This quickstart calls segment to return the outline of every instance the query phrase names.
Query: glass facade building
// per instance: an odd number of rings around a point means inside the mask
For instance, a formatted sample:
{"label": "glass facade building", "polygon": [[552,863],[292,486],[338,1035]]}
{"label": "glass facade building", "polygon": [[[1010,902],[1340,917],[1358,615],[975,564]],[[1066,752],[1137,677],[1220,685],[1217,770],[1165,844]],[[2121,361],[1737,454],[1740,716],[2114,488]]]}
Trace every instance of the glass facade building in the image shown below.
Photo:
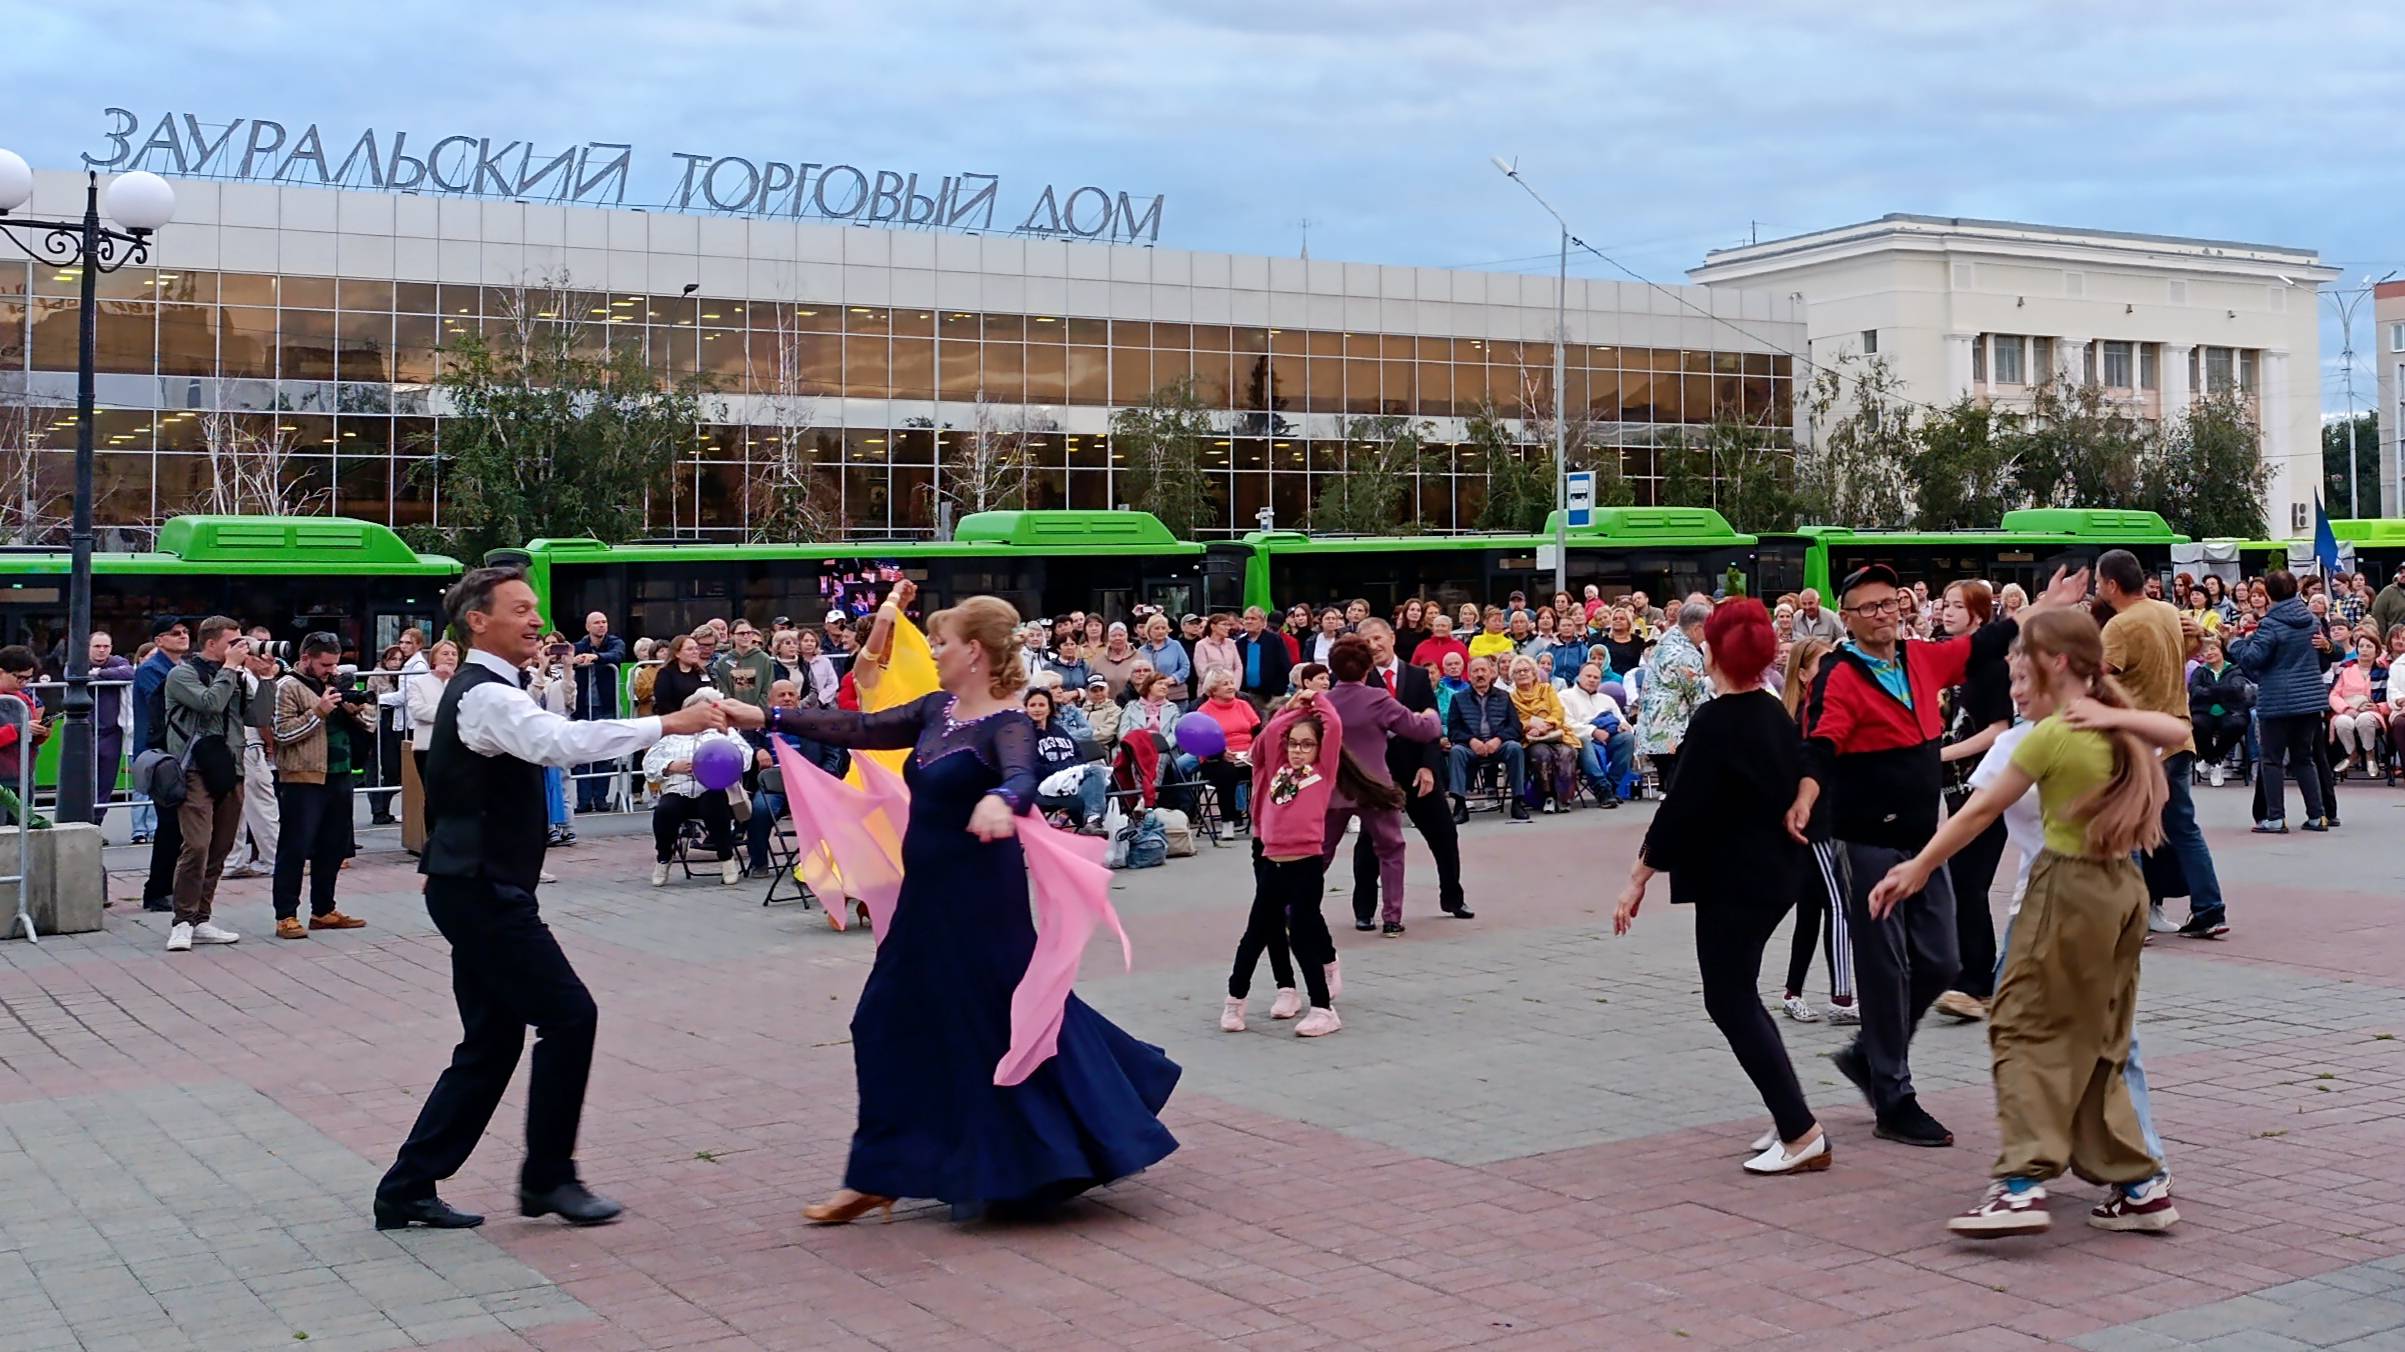
{"label": "glass facade building", "polygon": [[[97,517],[104,526],[139,528],[208,502],[211,442],[232,428],[288,446],[287,493],[322,509],[397,525],[440,521],[444,399],[439,384],[447,342],[541,324],[597,357],[631,350],[660,375],[706,382],[705,419],[646,515],[656,535],[730,539],[746,532],[747,485],[784,437],[805,437],[852,535],[907,538],[937,531],[932,491],[957,434],[1006,426],[1029,450],[1032,507],[1107,508],[1115,503],[1111,413],[1189,379],[1213,421],[1204,461],[1218,491],[1206,533],[1252,530],[1266,507],[1281,525],[1302,525],[1317,491],[1343,472],[1346,430],[1364,416],[1419,423],[1434,449],[1408,510],[1431,530],[1471,528],[1484,476],[1466,421],[1490,408],[1526,439],[1526,415],[1552,405],[1553,278],[458,200],[186,181],[153,265],[100,278]],[[1723,415],[1790,430],[1796,315],[1766,294],[1572,280],[1566,402],[1649,501],[1664,437]],[[0,433],[33,450],[40,474],[64,473],[73,441],[78,276],[70,269],[0,261]],[[73,175],[43,174],[43,198],[74,188]]]}

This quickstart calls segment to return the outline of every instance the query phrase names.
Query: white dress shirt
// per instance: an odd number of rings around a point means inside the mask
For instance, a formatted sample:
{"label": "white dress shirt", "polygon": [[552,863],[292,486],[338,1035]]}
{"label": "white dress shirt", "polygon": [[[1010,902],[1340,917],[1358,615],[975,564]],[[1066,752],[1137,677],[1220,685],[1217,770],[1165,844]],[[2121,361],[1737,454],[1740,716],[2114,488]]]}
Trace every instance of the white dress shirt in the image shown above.
{"label": "white dress shirt", "polygon": [[573,721],[541,708],[519,684],[520,669],[484,650],[470,649],[466,659],[502,677],[506,683],[492,682],[477,686],[459,700],[456,728],[462,744],[482,755],[505,755],[536,764],[566,768],[581,763],[615,759],[647,747],[661,737],[661,719],[654,717],[619,720]]}

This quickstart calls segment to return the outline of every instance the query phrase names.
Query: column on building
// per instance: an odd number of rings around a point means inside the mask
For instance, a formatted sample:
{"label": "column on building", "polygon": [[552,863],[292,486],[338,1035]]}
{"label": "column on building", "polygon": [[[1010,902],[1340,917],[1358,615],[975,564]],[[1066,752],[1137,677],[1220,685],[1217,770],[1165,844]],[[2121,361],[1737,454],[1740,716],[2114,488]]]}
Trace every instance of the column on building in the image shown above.
{"label": "column on building", "polygon": [[1973,346],[1976,336],[1968,333],[1949,333],[1945,335],[1945,357],[1946,399],[1950,401],[1968,396],[1972,389],[1973,377]]}
{"label": "column on building", "polygon": [[2194,397],[2189,381],[2189,370],[2193,349],[2192,345],[2167,343],[2162,346],[2160,375],[2163,417],[2168,421],[2185,415]]}
{"label": "column on building", "polygon": [[[2291,505],[2305,500],[2294,461],[2290,419],[2290,355],[2285,349],[2268,349],[2262,352],[2258,403],[2262,461],[2274,470],[2267,492],[2267,518],[2274,536],[2287,535],[2295,526]],[[2318,454],[2311,459],[2318,468]]]}
{"label": "column on building", "polygon": [[2086,383],[2085,361],[2090,338],[2076,336],[2057,336],[2054,341],[2053,351],[2057,383],[2066,390]]}

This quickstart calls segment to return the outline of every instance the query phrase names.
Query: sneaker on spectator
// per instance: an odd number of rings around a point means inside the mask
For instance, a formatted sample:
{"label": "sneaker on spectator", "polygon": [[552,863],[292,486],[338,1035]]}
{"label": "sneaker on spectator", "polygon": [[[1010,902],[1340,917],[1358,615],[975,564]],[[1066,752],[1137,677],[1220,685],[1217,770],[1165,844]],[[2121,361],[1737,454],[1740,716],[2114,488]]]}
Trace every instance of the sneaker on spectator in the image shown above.
{"label": "sneaker on spectator", "polygon": [[2051,1220],[2046,1208],[2046,1194],[2043,1185],[2031,1179],[2000,1179],[1992,1183],[1975,1206],[1948,1221],[1948,1228],[1954,1233],[1974,1238],[1992,1238],[2041,1233],[2050,1228]]}
{"label": "sneaker on spectator", "polygon": [[1224,998],[1222,1012],[1219,1019],[1219,1026],[1222,1031],[1236,1033],[1246,1032],[1245,1011],[1245,1001],[1239,997],[1230,996]]}
{"label": "sneaker on spectator", "polygon": [[559,881],[558,877],[547,869],[539,869],[538,874],[538,883],[544,885],[554,884]]}
{"label": "sneaker on spectator", "polygon": [[2165,915],[2160,901],[2150,904],[2148,919],[2148,929],[2150,933],[2169,933],[2177,931],[2179,926]]}
{"label": "sneaker on spectator", "polygon": [[238,942],[240,937],[238,933],[219,927],[208,921],[202,921],[193,926],[191,932],[191,942],[197,944],[232,944]]}
{"label": "sneaker on spectator", "polygon": [[650,885],[656,888],[665,886],[669,877],[669,864],[665,862],[656,862],[651,872]]}
{"label": "sneaker on spectator", "polygon": [[2192,915],[2186,923],[2177,927],[2176,932],[2184,937],[2203,939],[2218,939],[2227,935],[2229,928],[2225,920],[2226,910],[2219,909],[2199,915]]}
{"label": "sneaker on spectator", "polygon": [[2172,1202],[2170,1178],[2166,1173],[2134,1185],[2114,1185],[2104,1200],[2090,1210],[2088,1220],[2089,1226],[2110,1231],[2160,1232],[2177,1223],[2179,1216]]}
{"label": "sneaker on spectator", "polygon": [[2283,820],[2273,819],[2256,823],[2251,829],[2253,833],[2262,834],[2288,834],[2288,829]]}
{"label": "sneaker on spectator", "polygon": [[1860,1015],[1857,1005],[1850,1001],[1841,1003],[1833,1001],[1826,1009],[1826,1020],[1834,1025],[1859,1025]]}
{"label": "sneaker on spectator", "polygon": [[1273,1020],[1289,1020],[1299,1016],[1304,1007],[1301,995],[1294,987],[1282,987],[1278,989],[1270,1011]]}
{"label": "sneaker on spectator", "polygon": [[2216,762],[2208,768],[2208,780],[2210,785],[2215,788],[2224,787],[2226,775],[2225,767],[2220,763]]}
{"label": "sneaker on spectator", "polygon": [[1807,1001],[1801,994],[1785,996],[1782,1003],[1786,1016],[1794,1021],[1807,1023],[1820,1021],[1821,1016]]}
{"label": "sneaker on spectator", "polygon": [[1332,1008],[1322,1008],[1314,1007],[1297,1023],[1296,1036],[1306,1038],[1323,1036],[1340,1030],[1342,1026],[1340,1018]]}
{"label": "sneaker on spectator", "polygon": [[731,886],[741,881],[743,874],[742,867],[737,860],[730,858],[721,862],[722,884]]}
{"label": "sneaker on spectator", "polygon": [[176,922],[171,926],[166,946],[168,951],[173,952],[189,951],[193,945],[194,926],[185,922]]}

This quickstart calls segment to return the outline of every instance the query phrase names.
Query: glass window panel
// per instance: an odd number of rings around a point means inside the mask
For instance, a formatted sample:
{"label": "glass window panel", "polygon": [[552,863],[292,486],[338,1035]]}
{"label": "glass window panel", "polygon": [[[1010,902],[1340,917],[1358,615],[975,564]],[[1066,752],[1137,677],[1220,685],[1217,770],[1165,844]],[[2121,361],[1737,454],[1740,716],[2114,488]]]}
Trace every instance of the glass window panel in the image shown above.
{"label": "glass window panel", "polygon": [[1227,325],[1191,325],[1191,344],[1196,351],[1226,352],[1231,350],[1231,330]]}
{"label": "glass window panel", "polygon": [[[1166,389],[1180,382],[1191,379],[1194,369],[1190,353],[1182,349],[1156,349],[1152,353],[1152,381],[1156,389]],[[1156,333],[1164,326],[1156,325]]]}
{"label": "glass window panel", "polygon": [[893,431],[890,440],[891,457],[898,463],[919,465],[933,464],[935,456],[935,431],[923,428],[910,428]]}
{"label": "glass window panel", "polygon": [[2159,373],[2160,355],[2159,345],[2151,343],[2139,344],[2140,368],[2140,387],[2149,390],[2159,389],[2160,381]]}
{"label": "glass window panel", "polygon": [[1341,358],[1327,358],[1313,357],[1306,364],[1306,395],[1303,409],[1313,413],[1335,413],[1343,411],[1343,363]]}
{"label": "glass window panel", "polygon": [[219,274],[220,302],[225,305],[272,306],[276,303],[277,291],[276,278],[264,275],[228,272]]}
{"label": "glass window panel", "polygon": [[1114,321],[1114,341],[1123,344],[1111,350],[1111,401],[1119,406],[1132,406],[1146,403],[1155,387],[1151,367],[1152,354],[1148,346],[1125,345],[1126,340],[1119,335],[1125,326]]}
{"label": "glass window panel", "polygon": [[1192,345],[1192,327],[1182,323],[1156,322],[1152,326],[1152,347],[1157,350],[1164,349],[1190,349]]}
{"label": "glass window panel", "polygon": [[1343,411],[1353,414],[1373,414],[1379,411],[1382,399],[1380,387],[1380,363],[1373,359],[1349,358],[1343,361],[1344,385]]}
{"label": "glass window panel", "polygon": [[159,333],[160,373],[164,375],[211,376],[216,375],[217,308],[206,305],[169,304],[160,307]]}
{"label": "glass window panel", "polygon": [[1107,349],[1090,346],[1071,346],[1065,349],[1066,358],[1067,402],[1080,405],[1099,406],[1109,403],[1109,366]]}
{"label": "glass window panel", "polygon": [[1230,329],[1231,351],[1242,354],[1260,354],[1270,352],[1268,330],[1260,328],[1239,327]]}
{"label": "glass window panel", "polygon": [[2109,387],[2120,389],[2134,388],[2136,384],[2133,345],[2125,341],[2107,341],[2102,344],[2102,383]]}
{"label": "glass window panel", "polygon": [[[1306,400],[1306,359],[1298,355],[1279,354],[1268,357],[1270,381],[1267,390],[1266,410],[1301,410]],[[1251,396],[1255,392],[1248,388],[1246,395]]]}
{"label": "glass window panel", "polygon": [[80,358],[79,301],[51,299],[35,301],[31,319],[31,364],[34,369],[72,371],[78,369]]}
{"label": "glass window panel", "polygon": [[935,332],[935,316],[931,310],[899,309],[891,313],[893,335],[897,337],[932,337]]}
{"label": "glass window panel", "polygon": [[19,260],[0,260],[0,295],[26,295],[31,284],[28,262]]}
{"label": "glass window panel", "polygon": [[1111,506],[1109,493],[1110,479],[1106,473],[1094,470],[1074,471],[1068,473],[1069,505],[1072,509],[1087,510],[1108,510]]}
{"label": "glass window panel", "polygon": [[1714,419],[1740,417],[1743,401],[1741,390],[1742,376],[1715,373],[1710,379],[1708,404],[1705,415]]}
{"label": "glass window panel", "polygon": [[114,301],[99,304],[96,326],[95,371],[106,374],[150,375],[155,371],[157,307],[151,304]]}
{"label": "glass window panel", "polygon": [[981,318],[977,313],[953,311],[943,313],[939,319],[939,336],[946,340],[962,339],[975,341],[981,334]]}
{"label": "glass window panel", "polygon": [[352,311],[391,311],[394,307],[395,295],[394,282],[345,278],[337,280],[336,295],[339,308]]}
{"label": "glass window panel", "polygon": [[1059,345],[1065,341],[1065,323],[1057,316],[1033,316],[1028,319],[1025,327],[1026,341],[1032,344]]}
{"label": "glass window panel", "polygon": [[847,465],[842,474],[845,488],[843,514],[847,526],[854,531],[882,532],[890,529],[888,518],[889,488],[888,472],[883,466],[863,465]]}
{"label": "glass window panel", "polygon": [[1116,347],[1129,347],[1148,348],[1152,346],[1152,325],[1148,322],[1116,320],[1111,322],[1111,344]]}
{"label": "glass window panel", "polygon": [[439,313],[438,287],[431,283],[409,282],[393,283],[394,309],[405,313],[428,314]]}
{"label": "glass window panel", "polygon": [[1191,358],[1197,394],[1207,406],[1221,409],[1234,407],[1235,388],[1232,371],[1232,358],[1223,351],[1197,351]]}
{"label": "glass window panel", "polygon": [[1273,354],[1290,355],[1301,355],[1307,351],[1307,334],[1302,330],[1272,328],[1268,332],[1269,349]]}
{"label": "glass window panel", "polygon": [[327,381],[334,379],[334,316],[331,312],[285,310],[281,315],[278,339],[280,354],[280,377],[287,380]]}
{"label": "glass window panel", "polygon": [[1100,347],[1107,346],[1109,341],[1109,326],[1106,320],[1082,318],[1070,318],[1065,321],[1067,343]]}
{"label": "glass window panel", "polygon": [[278,295],[280,306],[290,309],[335,309],[335,283],[333,278],[297,276],[287,274],[278,278]]}
{"label": "glass window panel", "polygon": [[1032,341],[1026,349],[1027,367],[1027,400],[1032,403],[1055,405],[1065,403],[1068,397],[1067,349],[1057,344]]}
{"label": "glass window panel", "polygon": [[793,314],[794,325],[797,329],[808,332],[834,332],[840,330],[841,318],[838,307],[804,302],[794,307]]}
{"label": "glass window panel", "polygon": [[714,382],[720,391],[732,393],[742,391],[748,357],[747,333],[737,330],[704,330],[700,336],[700,372]]}
{"label": "glass window panel", "polygon": [[891,385],[895,397],[910,399],[931,399],[936,396],[935,343],[931,338],[908,338],[896,337],[891,343]]}
{"label": "glass window panel", "polygon": [[[1005,403],[1022,403],[1025,398],[1025,348],[1018,342],[989,340],[983,344],[983,360],[982,391],[989,401]],[[987,316],[989,322],[996,317]]]}
{"label": "glass window panel", "polygon": [[792,328],[794,321],[794,306],[777,303],[761,302],[752,304],[748,310],[748,328],[755,333],[771,333]]}
{"label": "glass window panel", "polygon": [[[946,336],[939,340],[937,350],[940,373],[941,397],[947,400],[970,401],[976,397],[981,387],[981,346],[972,336],[964,340],[952,336],[947,318]],[[969,318],[973,325],[974,315]]]}
{"label": "glass window panel", "polygon": [[217,298],[218,282],[216,272],[188,270],[162,270],[156,273],[152,293],[157,300],[187,303],[214,303]]}
{"label": "glass window panel", "polygon": [[345,313],[338,318],[339,350],[337,360],[337,378],[346,381],[389,382],[393,377],[392,331],[393,317],[388,311]]}
{"label": "glass window panel", "polygon": [[1312,331],[1302,335],[1304,342],[1303,350],[1312,358],[1343,356],[1345,335],[1336,331]]}
{"label": "glass window panel", "polygon": [[989,314],[982,317],[982,332],[986,341],[1007,340],[1016,343],[1024,339],[1025,325],[1022,316]]}
{"label": "glass window panel", "polygon": [[1508,393],[1508,383],[1494,381],[1490,391],[1490,368],[1477,363],[1457,364],[1452,367],[1453,404],[1456,416],[1475,416],[1493,404],[1492,393]]}
{"label": "glass window panel", "polygon": [[1658,377],[1648,369],[1628,369],[1620,372],[1620,419],[1627,422],[1646,423],[1656,420],[1655,400]]}
{"label": "glass window panel", "polygon": [[1452,383],[1452,370],[1449,363],[1438,361],[1422,361],[1417,363],[1414,377],[1415,397],[1414,411],[1424,416],[1438,417],[1453,416],[1455,412]]}

